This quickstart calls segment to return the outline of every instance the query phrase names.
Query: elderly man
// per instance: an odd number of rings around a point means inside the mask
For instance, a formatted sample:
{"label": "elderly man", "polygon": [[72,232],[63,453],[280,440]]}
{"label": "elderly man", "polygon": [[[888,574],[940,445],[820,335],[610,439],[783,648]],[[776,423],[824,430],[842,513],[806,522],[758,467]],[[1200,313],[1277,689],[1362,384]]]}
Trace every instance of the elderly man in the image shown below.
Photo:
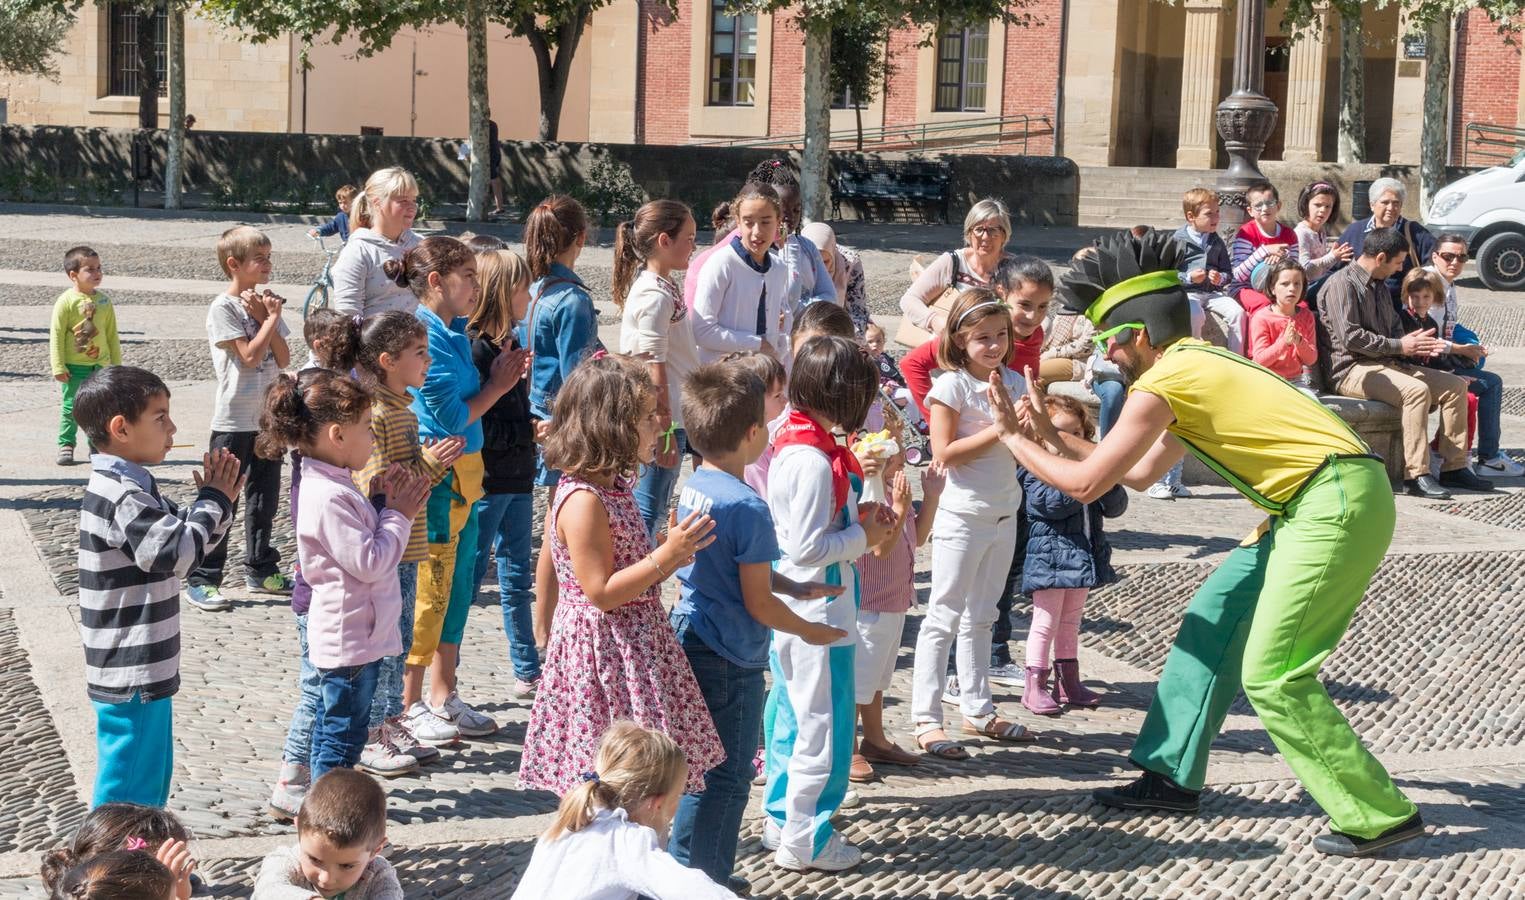
{"label": "elderly man", "polygon": [[1480,337],[1458,322],[1458,306],[1455,283],[1469,259],[1466,239],[1454,233],[1444,233],[1435,238],[1435,248],[1427,268],[1439,275],[1445,289],[1443,310],[1432,311],[1431,318],[1442,325],[1437,336],[1453,343],[1453,353],[1469,362],[1469,366],[1453,369],[1453,373],[1470,380],[1469,390],[1478,397],[1478,433],[1475,464],[1480,475],[1493,477],[1519,477],[1525,474],[1525,468],[1501,452],[1499,448],[1503,389],[1501,376],[1482,367],[1488,349],[1481,344]]}
{"label": "elderly man", "polygon": [[1349,244],[1357,257],[1361,254],[1366,237],[1376,229],[1391,228],[1404,239],[1405,249],[1398,260],[1401,264],[1386,280],[1389,296],[1395,310],[1402,304],[1401,287],[1403,279],[1411,269],[1422,266],[1430,259],[1435,247],[1434,237],[1420,224],[1402,217],[1401,211],[1406,198],[1406,187],[1397,179],[1386,177],[1373,181],[1368,193],[1372,214],[1369,218],[1353,222],[1341,236],[1341,242]]}
{"label": "elderly man", "polygon": [[[1493,485],[1468,469],[1466,456],[1467,384],[1462,378],[1413,363],[1448,350],[1449,343],[1429,329],[1405,334],[1384,281],[1398,271],[1407,257],[1405,239],[1393,228],[1379,228],[1363,235],[1360,255],[1326,282],[1320,296],[1319,315],[1331,341],[1330,382],[1342,396],[1378,400],[1400,409],[1406,492],[1426,499],[1449,499],[1448,487],[1485,491]],[[1437,449],[1442,460],[1439,482],[1430,474],[1427,423],[1430,410],[1440,408],[1441,430]]]}

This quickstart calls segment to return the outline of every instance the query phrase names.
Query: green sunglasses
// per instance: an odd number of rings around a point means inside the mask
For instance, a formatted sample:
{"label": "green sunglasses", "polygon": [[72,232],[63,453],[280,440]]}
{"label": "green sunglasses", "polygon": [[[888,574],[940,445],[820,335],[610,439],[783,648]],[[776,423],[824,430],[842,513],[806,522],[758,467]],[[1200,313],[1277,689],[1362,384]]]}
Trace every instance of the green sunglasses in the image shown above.
{"label": "green sunglasses", "polygon": [[1131,322],[1119,325],[1093,335],[1092,340],[1101,351],[1105,353],[1109,340],[1116,336],[1119,343],[1130,343],[1133,338],[1132,331],[1141,330],[1146,327],[1144,323],[1138,322]]}

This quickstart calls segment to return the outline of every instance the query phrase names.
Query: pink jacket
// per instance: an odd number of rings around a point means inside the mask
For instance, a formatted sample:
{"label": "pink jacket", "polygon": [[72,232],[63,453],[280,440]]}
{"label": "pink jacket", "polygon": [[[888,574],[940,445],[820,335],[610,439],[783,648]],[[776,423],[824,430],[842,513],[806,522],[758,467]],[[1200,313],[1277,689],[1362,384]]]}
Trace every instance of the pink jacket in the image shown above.
{"label": "pink jacket", "polygon": [[398,622],[402,606],[397,567],[410,539],[412,521],[391,508],[379,513],[354,486],[351,471],[304,456],[297,518],[297,545],[302,574],[313,590],[308,622],[309,656],[313,667],[328,669],[362,665],[402,652]]}
{"label": "pink jacket", "polygon": [[1250,320],[1249,331],[1250,356],[1257,363],[1275,372],[1288,380],[1294,380],[1302,375],[1302,366],[1310,366],[1316,363],[1318,354],[1313,312],[1300,301],[1291,320],[1297,332],[1303,337],[1303,343],[1295,346],[1287,344],[1280,339],[1290,318],[1277,312],[1274,306],[1265,307],[1257,311]]}
{"label": "pink jacket", "polygon": [[690,259],[683,281],[683,294],[684,302],[689,310],[693,309],[696,296],[700,273],[705,262],[716,252],[727,245],[732,239],[740,234],[739,228],[733,228],[731,232],[708,248],[700,252]]}

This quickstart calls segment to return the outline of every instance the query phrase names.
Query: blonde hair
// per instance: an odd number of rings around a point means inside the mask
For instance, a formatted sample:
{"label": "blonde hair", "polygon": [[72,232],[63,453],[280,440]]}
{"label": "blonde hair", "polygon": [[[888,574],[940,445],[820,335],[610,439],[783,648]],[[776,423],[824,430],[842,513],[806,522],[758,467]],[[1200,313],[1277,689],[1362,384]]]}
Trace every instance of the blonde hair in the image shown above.
{"label": "blonde hair", "polygon": [[1194,216],[1203,205],[1218,202],[1218,193],[1206,188],[1198,187],[1187,191],[1184,195],[1182,203],[1185,216],[1189,217]]}
{"label": "blonde hair", "polygon": [[271,245],[270,239],[258,229],[247,225],[239,225],[231,228],[222,233],[217,246],[218,259],[219,265],[225,275],[232,276],[227,262],[230,257],[240,263],[246,262],[250,255],[260,249],[269,249]]}
{"label": "blonde hair", "polygon": [[358,190],[353,184],[344,184],[335,190],[335,195],[336,201],[341,208],[349,208]]}
{"label": "blonde hair", "polygon": [[1008,208],[1001,200],[993,198],[985,198],[975,203],[967,213],[964,222],[963,233],[966,239],[977,225],[985,221],[996,220],[1009,238],[1013,232]]}
{"label": "blonde hair", "polygon": [[999,316],[1005,321],[1010,346],[1016,339],[1010,308],[991,291],[983,288],[975,288],[963,292],[955,301],[948,315],[947,326],[938,338],[937,356],[938,366],[947,371],[966,369],[970,359],[967,349],[958,345],[955,339],[961,335],[966,335],[987,318]]}
{"label": "blonde hair", "polygon": [[419,192],[418,183],[412,174],[404,168],[395,166],[377,170],[369,176],[360,192],[355,195],[351,203],[350,215],[353,227],[372,227],[372,213],[375,208],[397,194],[412,194],[416,196]]}
{"label": "blonde hair", "polygon": [[504,344],[516,324],[513,317],[512,299],[516,291],[523,287],[527,288],[532,279],[527,262],[518,254],[508,250],[491,250],[477,254],[477,270],[479,282],[479,301],[468,322],[467,330],[470,335],[485,338],[495,344]]}
{"label": "blonde hair", "polygon": [[548,841],[582,830],[592,822],[598,809],[629,809],[642,801],[655,796],[666,796],[681,787],[686,775],[687,765],[683,752],[671,738],[659,732],[646,729],[628,721],[616,721],[610,725],[601,738],[595,762],[595,772],[584,774],[580,783],[565,794],[561,801],[556,819],[542,836]]}

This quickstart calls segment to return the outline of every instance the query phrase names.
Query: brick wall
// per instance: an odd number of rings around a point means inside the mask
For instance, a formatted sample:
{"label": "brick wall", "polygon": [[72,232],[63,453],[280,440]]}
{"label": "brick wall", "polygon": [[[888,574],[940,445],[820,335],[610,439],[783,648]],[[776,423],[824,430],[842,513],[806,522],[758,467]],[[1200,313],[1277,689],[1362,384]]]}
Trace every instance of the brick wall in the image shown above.
{"label": "brick wall", "polygon": [[[804,131],[803,114],[804,35],[797,23],[797,15],[792,11],[776,13],[772,16],[771,76],[770,103],[768,114],[768,132],[769,136],[800,134]],[[766,27],[760,22],[759,27]]]}
{"label": "brick wall", "polygon": [[640,0],[645,55],[637,93],[641,108],[638,112],[637,131],[649,144],[677,144],[687,142],[689,138],[690,65],[691,37],[689,18],[694,5],[693,0],[677,0],[678,15],[674,18],[663,0]]}
{"label": "brick wall", "polygon": [[[1027,153],[1032,154],[1051,154],[1054,147],[1053,127],[1057,124],[1056,90],[1060,77],[1062,2],[1058,0],[1035,0],[1025,10],[1033,19],[1028,27],[1007,27],[1001,116],[1024,114],[1049,117],[1046,133],[1029,138]],[[1039,123],[1033,123],[1033,129],[1044,128]]]}
{"label": "brick wall", "polygon": [[1461,163],[1465,124],[1475,122],[1512,126],[1525,123],[1517,123],[1520,82],[1520,50],[1508,45],[1483,11],[1473,10],[1459,20],[1457,47],[1453,69],[1455,104],[1453,119],[1453,163]]}
{"label": "brick wall", "polygon": [[917,121],[916,94],[918,47],[922,34],[914,29],[901,29],[892,32],[888,44],[888,54],[893,70],[886,86],[884,101],[884,123],[886,127],[910,124]]}

